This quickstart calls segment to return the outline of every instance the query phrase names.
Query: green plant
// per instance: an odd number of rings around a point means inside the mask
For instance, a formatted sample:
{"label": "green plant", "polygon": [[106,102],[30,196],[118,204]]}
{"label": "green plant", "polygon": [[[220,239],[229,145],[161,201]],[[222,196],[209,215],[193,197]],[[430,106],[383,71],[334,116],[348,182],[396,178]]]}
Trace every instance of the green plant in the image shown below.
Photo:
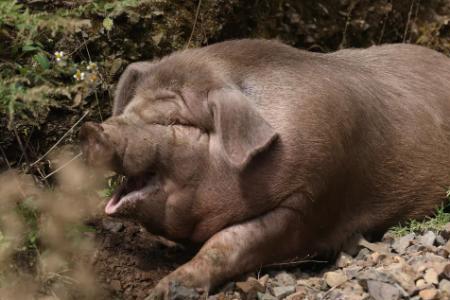
{"label": "green plant", "polygon": [[[448,211],[450,207],[450,203],[442,204],[436,211],[432,217],[428,217],[421,221],[415,220],[410,220],[404,224],[400,224],[391,228],[390,231],[396,235],[401,236],[414,232],[423,232],[431,230],[432,231],[439,231],[443,229],[446,224],[450,223],[450,212]],[[449,193],[447,191],[447,198]]]}
{"label": "green plant", "polygon": [[107,186],[103,189],[99,191],[98,190],[98,195],[102,198],[109,198],[113,196],[114,191],[121,182],[123,179],[122,177],[118,176],[111,176],[113,177],[109,177],[107,181]]}
{"label": "green plant", "polygon": [[39,236],[39,226],[38,228],[39,213],[35,205],[34,201],[32,197],[28,197],[23,201],[17,204],[16,209],[17,214],[20,216],[26,226],[25,233],[25,242],[24,247],[31,249],[37,249],[38,240]]}

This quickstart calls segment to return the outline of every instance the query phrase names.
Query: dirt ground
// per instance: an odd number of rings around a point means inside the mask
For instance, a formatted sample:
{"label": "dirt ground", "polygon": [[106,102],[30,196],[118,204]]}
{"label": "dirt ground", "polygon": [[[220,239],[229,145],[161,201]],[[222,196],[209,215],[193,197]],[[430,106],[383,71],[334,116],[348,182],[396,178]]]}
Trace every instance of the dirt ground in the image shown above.
{"label": "dirt ground", "polygon": [[113,296],[117,299],[145,299],[152,287],[163,277],[172,271],[178,266],[187,261],[195,254],[195,249],[186,249],[181,246],[152,235],[138,225],[131,222],[114,219],[106,218],[100,218],[92,222],[96,230],[95,237],[98,248],[92,257],[94,268],[104,289],[108,291],[109,295],[107,299]]}

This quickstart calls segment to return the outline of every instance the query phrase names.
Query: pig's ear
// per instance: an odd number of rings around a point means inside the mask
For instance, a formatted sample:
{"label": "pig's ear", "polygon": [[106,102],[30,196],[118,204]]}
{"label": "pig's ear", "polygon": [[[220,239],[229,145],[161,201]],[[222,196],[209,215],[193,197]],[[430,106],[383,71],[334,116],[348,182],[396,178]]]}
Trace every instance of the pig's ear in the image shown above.
{"label": "pig's ear", "polygon": [[137,84],[143,76],[145,72],[149,70],[151,63],[149,62],[138,62],[129,64],[121,76],[116,89],[115,94],[113,109],[113,117],[121,114],[126,106],[128,104],[135,94]]}
{"label": "pig's ear", "polygon": [[208,93],[208,104],[213,115],[214,121],[214,132],[217,136],[221,151],[226,161],[234,167],[240,170],[244,169],[253,156],[267,148],[278,136],[274,129],[271,126],[260,114],[248,98],[239,90],[228,88],[213,90]]}

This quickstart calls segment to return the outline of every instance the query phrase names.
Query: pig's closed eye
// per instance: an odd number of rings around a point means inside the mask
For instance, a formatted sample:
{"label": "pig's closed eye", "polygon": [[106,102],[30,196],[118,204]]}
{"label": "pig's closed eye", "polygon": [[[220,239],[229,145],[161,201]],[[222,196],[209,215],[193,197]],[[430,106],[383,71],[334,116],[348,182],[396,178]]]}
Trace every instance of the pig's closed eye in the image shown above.
{"label": "pig's closed eye", "polygon": [[169,124],[167,125],[176,128],[183,129],[187,129],[191,130],[194,129],[194,130],[199,132],[199,133],[203,134],[207,133],[204,129],[188,122],[179,120],[171,120]]}
{"label": "pig's closed eye", "polygon": [[179,126],[196,127],[194,125],[186,121],[179,118],[169,118],[168,123],[169,126]]}

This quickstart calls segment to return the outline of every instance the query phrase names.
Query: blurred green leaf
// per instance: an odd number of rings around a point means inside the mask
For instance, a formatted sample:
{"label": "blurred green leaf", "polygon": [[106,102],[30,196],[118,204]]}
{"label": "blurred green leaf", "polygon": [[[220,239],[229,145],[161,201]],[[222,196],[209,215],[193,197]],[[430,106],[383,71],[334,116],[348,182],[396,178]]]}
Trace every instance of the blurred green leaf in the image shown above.
{"label": "blurred green leaf", "polygon": [[43,69],[49,69],[50,65],[49,61],[45,55],[41,53],[34,55],[33,58]]}
{"label": "blurred green leaf", "polygon": [[22,52],[26,53],[28,52],[32,52],[42,50],[40,46],[36,44],[30,42],[23,45],[22,50]]}

